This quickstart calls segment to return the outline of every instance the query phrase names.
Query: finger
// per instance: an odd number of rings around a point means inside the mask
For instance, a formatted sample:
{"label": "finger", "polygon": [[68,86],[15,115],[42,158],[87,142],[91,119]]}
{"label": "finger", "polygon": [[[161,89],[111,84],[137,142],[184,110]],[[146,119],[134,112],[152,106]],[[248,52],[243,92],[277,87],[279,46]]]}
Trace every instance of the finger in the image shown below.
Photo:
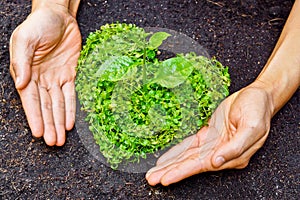
{"label": "finger", "polygon": [[196,135],[193,135],[186,138],[181,142],[170,149],[160,157],[157,161],[156,165],[162,165],[162,163],[164,163],[168,161],[178,157],[183,153],[189,148],[197,147],[195,146],[199,143],[197,143],[197,139]]}
{"label": "finger", "polygon": [[31,81],[26,88],[22,90],[18,90],[22,103],[28,122],[33,136],[36,137],[42,137],[44,132],[44,128],[42,114],[40,105],[40,101],[38,88],[35,82]]}
{"label": "finger", "polygon": [[182,162],[171,165],[166,168],[159,171],[153,173],[148,176],[147,180],[150,185],[155,185],[159,183],[160,183],[165,186],[178,182],[186,178],[199,173],[206,171],[211,167],[208,157],[205,159],[199,159],[199,154],[194,154],[189,157],[182,161]]}
{"label": "finger", "polygon": [[44,139],[47,145],[52,146],[56,144],[56,131],[55,129],[53,115],[52,110],[52,103],[51,98],[46,88],[39,86],[40,97],[41,105],[41,109],[43,118],[44,128]]}
{"label": "finger", "polygon": [[[164,174],[166,170],[169,170],[175,166],[179,165],[186,160],[190,158],[193,158],[196,154],[198,158],[198,160],[206,159],[206,158],[209,154],[211,155],[215,147],[215,143],[216,138],[211,138],[207,136],[209,135],[213,135],[212,131],[215,131],[215,129],[210,127],[203,127],[198,133],[186,139],[183,143],[187,142],[193,145],[190,145],[188,149],[187,146],[181,153],[177,153],[174,157],[170,156],[173,152],[171,148],[169,151],[169,159],[164,160],[164,162],[159,162],[156,167],[153,168],[148,171],[146,175],[146,180],[152,173],[156,179],[157,180],[153,182],[157,182],[160,176]],[[174,148],[174,153],[175,155],[177,149],[175,149],[176,145]],[[178,146],[180,147],[182,144]],[[193,141],[188,141],[191,140]]]}
{"label": "finger", "polygon": [[220,142],[219,134],[217,129],[215,127],[211,126],[209,127],[203,127],[195,136],[194,142],[191,144],[193,144],[190,148],[186,148],[176,159],[170,160],[169,164],[170,166],[170,162],[174,163],[178,162],[179,163],[191,157],[193,158],[196,154],[198,159],[199,160],[203,160],[205,159],[214,152]]}
{"label": "finger", "polygon": [[198,133],[193,135],[186,138],[180,143],[176,145],[169,150],[158,159],[157,164],[158,165],[163,165],[161,164],[171,161],[169,160],[173,160],[176,158],[181,157],[180,154],[185,154],[185,151],[189,149],[198,147],[200,144],[201,137],[202,137],[205,135],[207,135],[208,127],[205,126],[198,131]]}
{"label": "finger", "polygon": [[240,156],[225,163],[220,167],[215,170],[229,169],[233,168],[237,169],[241,169],[245,168],[248,164],[250,160],[250,159],[258,149],[262,147],[267,137],[267,133],[265,136],[261,138],[247,150],[241,155]]}
{"label": "finger", "polygon": [[58,146],[62,146],[65,142],[66,138],[65,129],[65,103],[64,96],[62,92],[60,87],[56,86],[53,86],[49,91],[50,97],[51,95],[52,108],[54,125],[56,133],[56,145]]}
{"label": "finger", "polygon": [[206,169],[210,167],[205,165],[209,165],[209,162],[205,162],[205,160],[199,159],[198,155],[192,155],[194,156],[188,158],[183,162],[179,163],[181,164],[173,168],[163,175],[160,181],[162,185],[166,186],[180,181],[184,179],[199,173],[204,172],[209,170]]}
{"label": "finger", "polygon": [[164,165],[157,166],[153,168],[152,168],[147,172],[145,177],[149,184],[154,186],[155,185],[159,183],[160,183],[161,179],[164,175],[165,174],[173,168],[180,164],[179,162],[169,162],[168,164]]}
{"label": "finger", "polygon": [[24,30],[21,34],[19,26],[13,33],[10,39],[10,71],[13,78],[15,82],[15,87],[20,90],[21,89],[25,88],[29,82],[31,78],[31,67],[35,46],[34,48],[35,42],[30,42],[30,37]]}
{"label": "finger", "polygon": [[198,153],[202,156],[200,157],[204,157],[206,156],[208,152],[210,152],[211,148],[208,148],[211,146],[210,143],[206,144],[206,143],[201,144],[200,141],[205,141],[201,138],[207,138],[207,133],[210,129],[207,127],[203,127],[198,133],[187,138],[183,140],[183,141],[172,148],[158,159],[156,167],[152,168],[152,171],[157,170],[158,170],[167,166],[173,164],[177,162],[180,162],[190,156],[194,154]]}
{"label": "finger", "polygon": [[[259,140],[261,139],[261,134],[258,133],[259,129],[251,127],[243,127],[237,129],[237,132],[230,140],[223,144],[218,147],[212,158],[212,163],[215,168],[220,168],[223,164],[232,160],[239,157],[245,152]],[[264,134],[264,140],[267,136],[267,134]]]}
{"label": "finger", "polygon": [[75,87],[74,81],[70,82],[67,82],[67,83],[63,85],[62,89],[65,101],[65,129],[67,130],[71,130],[73,127],[75,123],[76,106],[76,102]]}
{"label": "finger", "polygon": [[165,171],[170,169],[184,161],[186,159],[194,155],[195,154],[199,155],[199,148],[192,148],[185,151],[179,156],[175,157],[157,165],[149,170],[148,171],[146,174],[146,180],[151,174],[156,173],[157,175],[157,171],[159,173],[162,173],[162,171]]}

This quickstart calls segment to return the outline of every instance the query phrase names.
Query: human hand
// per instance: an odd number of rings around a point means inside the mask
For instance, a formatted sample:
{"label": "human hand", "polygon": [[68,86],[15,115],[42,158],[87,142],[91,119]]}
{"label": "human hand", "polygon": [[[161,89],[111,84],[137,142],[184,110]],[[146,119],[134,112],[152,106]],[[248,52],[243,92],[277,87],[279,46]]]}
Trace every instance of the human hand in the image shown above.
{"label": "human hand", "polygon": [[76,73],[75,69],[81,48],[81,37],[77,23],[75,18],[68,12],[68,8],[57,4],[51,4],[49,0],[48,5],[35,8],[25,21],[21,25],[16,28],[11,37],[10,46],[10,71],[15,83],[16,88],[20,96],[25,113],[33,136],[38,137],[44,137],[46,144],[60,146],[65,143],[65,131],[73,128],[75,120],[75,86],[74,84]]}
{"label": "human hand", "polygon": [[223,101],[216,110],[210,119],[208,127],[203,127],[198,133],[187,138],[184,141],[170,149],[169,151],[159,158],[156,166],[148,171],[146,175],[146,179],[150,185],[155,185],[159,183],[166,186],[179,181],[190,176],[203,172],[210,171],[216,171],[231,168],[241,169],[246,167],[251,157],[264,143],[267,137],[270,127],[270,123],[273,113],[272,100],[266,91],[259,87],[249,86],[233,94]]}

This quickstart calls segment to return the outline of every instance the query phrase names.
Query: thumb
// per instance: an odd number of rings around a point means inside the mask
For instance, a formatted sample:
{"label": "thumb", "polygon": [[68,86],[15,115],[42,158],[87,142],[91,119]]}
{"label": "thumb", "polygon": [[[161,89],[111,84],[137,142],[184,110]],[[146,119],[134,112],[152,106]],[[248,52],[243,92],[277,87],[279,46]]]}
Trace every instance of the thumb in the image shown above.
{"label": "thumb", "polygon": [[237,167],[241,165],[243,165],[242,160],[238,160],[234,161],[234,159],[238,158],[241,156],[250,148],[260,139],[259,134],[255,134],[256,129],[252,127],[244,127],[239,129],[238,129],[234,136],[225,142],[225,143],[218,147],[218,148],[212,157],[212,165],[216,168],[218,168],[227,163],[231,160],[232,167]]}
{"label": "thumb", "polygon": [[19,90],[25,88],[28,84],[31,78],[31,67],[34,51],[34,44],[30,42],[30,39],[27,33],[23,31],[22,34],[20,31],[19,26],[13,33],[10,39],[10,72],[15,82],[15,87]]}

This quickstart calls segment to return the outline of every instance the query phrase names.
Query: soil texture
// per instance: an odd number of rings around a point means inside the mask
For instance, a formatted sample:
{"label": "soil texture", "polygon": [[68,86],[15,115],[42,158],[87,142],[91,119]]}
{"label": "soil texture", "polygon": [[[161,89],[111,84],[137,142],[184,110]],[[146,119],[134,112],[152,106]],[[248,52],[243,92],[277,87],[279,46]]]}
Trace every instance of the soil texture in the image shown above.
{"label": "soil texture", "polygon": [[[228,170],[199,174],[167,187],[160,186],[150,187],[142,174],[126,173],[112,170],[99,162],[90,154],[81,142],[75,127],[72,131],[68,132],[67,143],[62,147],[49,147],[41,140],[33,139],[23,110],[21,102],[9,72],[9,38],[14,29],[27,17],[31,9],[31,1],[21,0],[0,0],[0,7],[0,147],[0,199],[186,199],[298,199],[300,191],[299,187],[300,179],[299,172],[300,154],[299,150],[300,132],[300,94],[299,89],[290,100],[276,115],[273,119],[269,136],[265,144],[252,158],[248,166],[241,170]],[[77,17],[84,43],[88,34],[106,23],[119,22],[133,23],[141,27],[159,27],[168,28],[186,34],[208,49],[211,56],[216,56],[224,65],[229,66],[232,82],[230,89],[231,94],[251,83],[257,76],[265,64],[275,45],[293,4],[291,0],[276,1],[272,0],[234,0],[230,1],[214,0],[164,0],[158,1],[82,0]]]}

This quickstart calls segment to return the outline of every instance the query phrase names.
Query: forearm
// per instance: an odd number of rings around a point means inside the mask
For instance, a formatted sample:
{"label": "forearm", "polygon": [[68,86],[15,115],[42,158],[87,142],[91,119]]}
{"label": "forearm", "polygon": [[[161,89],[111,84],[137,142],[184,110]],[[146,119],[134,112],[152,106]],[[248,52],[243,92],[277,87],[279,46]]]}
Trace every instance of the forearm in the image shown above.
{"label": "forearm", "polygon": [[67,9],[70,14],[74,17],[76,17],[77,12],[80,2],[80,0],[32,0],[32,11],[33,11],[37,9],[44,6],[49,7],[49,6],[52,7],[54,6],[63,9]]}
{"label": "forearm", "polygon": [[296,0],[292,10],[273,52],[264,68],[256,80],[253,85],[263,86],[267,91],[269,93],[272,100],[271,104],[273,115],[287,102],[300,85],[300,11],[300,0]]}

